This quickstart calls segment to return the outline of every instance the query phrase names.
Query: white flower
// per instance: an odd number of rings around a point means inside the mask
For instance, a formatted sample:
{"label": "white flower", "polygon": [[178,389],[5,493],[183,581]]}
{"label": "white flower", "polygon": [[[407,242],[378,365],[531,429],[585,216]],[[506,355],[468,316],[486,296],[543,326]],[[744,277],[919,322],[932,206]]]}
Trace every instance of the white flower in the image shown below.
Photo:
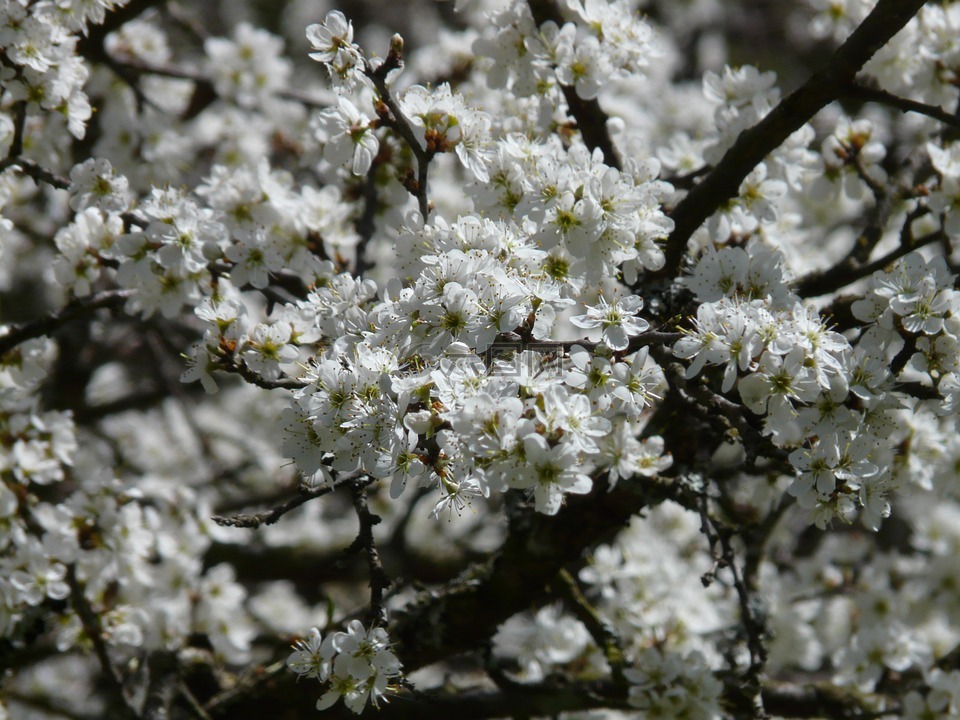
{"label": "white flower", "polygon": [[31,606],[37,606],[47,598],[55,600],[62,600],[70,594],[70,588],[65,580],[67,569],[63,563],[53,560],[39,542],[31,540],[21,554],[22,569],[16,569],[9,576],[9,583],[19,594],[21,601]]}
{"label": "white flower", "polygon": [[543,679],[552,668],[574,661],[587,650],[590,640],[588,631],[579,621],[566,614],[556,604],[541,608],[532,618],[528,613],[514,615],[499,627],[493,639],[493,650],[496,657],[514,659],[520,666],[521,677],[528,682],[536,682]]}
{"label": "white flower", "polygon": [[207,67],[217,92],[221,97],[232,98],[242,107],[266,106],[277,92],[285,87],[292,70],[292,62],[282,57],[283,40],[263,30],[253,28],[250,24],[243,22],[236,26],[233,39],[209,38],[204,42],[204,48],[209,59]]}
{"label": "white flower", "polygon": [[543,436],[533,433],[523,438],[524,458],[524,465],[518,469],[518,474],[509,480],[512,487],[531,490],[535,501],[536,511],[549,515],[554,515],[560,510],[565,493],[586,494],[592,489],[592,482],[589,476],[578,471],[578,452],[572,445],[564,444],[551,447]]}
{"label": "white flower", "polygon": [[317,139],[324,144],[324,158],[336,165],[350,164],[351,170],[355,175],[364,175],[368,172],[379,149],[379,141],[372,127],[370,118],[360,112],[352,102],[344,97],[339,97],[337,108],[328,108],[319,114],[315,128]]}
{"label": "white flower", "polygon": [[650,326],[646,320],[636,317],[636,313],[643,307],[643,300],[638,296],[632,295],[623,298],[610,305],[603,297],[599,298],[597,306],[587,306],[587,313],[569,319],[575,326],[585,329],[601,328],[603,341],[609,348],[616,351],[625,350],[628,345],[629,337],[635,337],[647,331]]}
{"label": "white flower", "polygon": [[462,96],[452,91],[448,83],[444,83],[434,89],[417,85],[410,87],[400,98],[401,109],[415,127],[426,150],[431,153],[438,153],[454,151],[463,165],[470,170],[478,182],[484,183],[490,180],[485,161],[492,122],[488,114],[467,106]]}
{"label": "white flower", "polygon": [[610,421],[594,413],[590,400],[586,395],[570,393],[564,385],[551,385],[542,395],[543,408],[536,407],[536,414],[539,421],[543,423],[548,433],[559,431],[563,432],[564,442],[568,442],[579,451],[587,453],[598,453],[596,439],[605,436],[611,429]]}
{"label": "white flower", "polygon": [[577,42],[576,45],[562,44],[557,47],[557,79],[564,85],[573,86],[578,96],[586,101],[596,98],[605,80],[610,78],[611,69],[601,50],[601,45],[596,37],[588,36]]}
{"label": "white flower", "polygon": [[436,519],[444,512],[448,513],[449,518],[455,511],[459,517],[465,508],[470,506],[473,499],[488,496],[488,490],[475,478],[469,477],[457,482],[445,479],[441,483],[443,494],[431,512],[430,517]]}
{"label": "white flower", "polygon": [[277,380],[280,375],[280,365],[291,363],[297,359],[298,355],[297,348],[290,344],[291,336],[290,325],[281,323],[270,325],[259,324],[255,327],[247,349],[243,356],[249,368],[267,380]]}
{"label": "white flower", "polygon": [[75,166],[70,170],[70,207],[76,211],[80,211],[88,207],[97,207],[107,213],[126,211],[129,203],[127,178],[114,173],[110,162],[103,158],[91,158]]}
{"label": "white flower", "polygon": [[788,407],[790,399],[808,403],[815,399],[818,393],[818,387],[815,379],[805,364],[806,357],[802,348],[797,347],[784,356],[767,351],[761,356],[756,372],[742,379],[739,384],[740,395],[744,403],[756,414],[765,414],[768,410],[768,401],[772,401],[769,411],[773,413],[773,406],[780,408]]}
{"label": "white flower", "polygon": [[298,642],[287,661],[288,666],[302,676],[313,677],[328,684],[327,689],[316,703],[317,710],[326,710],[342,697],[346,706],[354,713],[361,713],[368,701],[376,707],[388,688],[389,682],[400,674],[401,665],[389,647],[389,640],[385,629],[375,626],[366,631],[359,620],[351,620],[347,632],[338,632],[322,641],[318,630],[312,627],[308,640]]}
{"label": "white flower", "polygon": [[321,681],[325,681],[330,675],[332,658],[336,652],[332,641],[334,636],[328,636],[327,640],[322,640],[321,632],[314,626],[310,630],[306,640],[300,639],[293,645],[294,650],[286,661],[287,666],[301,677],[316,678]]}
{"label": "white flower", "polygon": [[353,29],[352,24],[339,10],[334,10],[327,13],[323,23],[309,25],[306,29],[306,37],[310,41],[314,51],[308,55],[316,61],[323,63],[331,63],[339,52],[344,49],[356,50],[357,46],[353,42]]}
{"label": "white flower", "polygon": [[651,436],[641,441],[636,453],[636,473],[646,477],[655,477],[673,465],[672,455],[664,450],[665,446],[663,438],[659,436]]}

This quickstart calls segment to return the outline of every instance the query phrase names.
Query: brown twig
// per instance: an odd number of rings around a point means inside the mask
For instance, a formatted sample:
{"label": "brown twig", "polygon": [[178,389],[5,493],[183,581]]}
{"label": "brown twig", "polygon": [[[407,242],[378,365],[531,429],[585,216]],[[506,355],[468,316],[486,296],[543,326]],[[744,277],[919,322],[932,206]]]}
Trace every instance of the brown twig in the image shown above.
{"label": "brown twig", "polygon": [[952,127],[960,129],[960,118],[937,107],[898,96],[878,88],[869,87],[855,80],[848,83],[843,89],[842,95],[887,106],[904,113],[911,112],[921,114],[936,120]]}
{"label": "brown twig", "polygon": [[367,66],[366,76],[373,82],[385,111],[378,107],[378,115],[381,122],[395,130],[409,147],[417,162],[417,177],[415,186],[407,188],[416,198],[422,219],[425,224],[429,214],[429,207],[427,187],[428,183],[429,166],[434,154],[421,145],[409,121],[403,113],[393,96],[387,83],[387,77],[390,73],[403,67],[403,39],[398,35],[393,35],[386,59],[374,70]]}
{"label": "brown twig", "polygon": [[59,189],[69,189],[70,181],[44,168],[35,162],[22,157],[26,119],[27,101],[17,101],[12,107],[14,130],[13,137],[6,157],[0,161],[0,173],[11,167],[16,167],[39,183],[43,182]]}
{"label": "brown twig", "polygon": [[941,229],[909,243],[904,243],[877,259],[863,265],[855,266],[852,257],[826,270],[814,272],[796,281],[793,287],[794,291],[803,298],[816,297],[834,292],[860,279],[868,276],[915,250],[938,241],[945,237]]}
{"label": "brown twig", "polygon": [[126,691],[121,674],[110,659],[107,647],[104,641],[100,618],[92,608],[86,598],[83,587],[76,576],[76,566],[71,563],[67,568],[66,578],[70,589],[70,598],[75,612],[80,620],[86,634],[91,641],[105,679],[114,699],[118,717],[124,720],[138,720],[138,716],[133,707]]}
{"label": "brown twig", "polygon": [[562,569],[558,574],[558,581],[555,586],[568,608],[585,626],[604,655],[611,668],[613,680],[618,684],[625,683],[623,672],[626,665],[622,642],[611,624],[603,618],[583,594],[578,584],[568,570]]}
{"label": "brown twig", "polygon": [[113,308],[118,306],[134,293],[130,290],[110,290],[93,295],[73,300],[60,309],[45,317],[11,326],[10,330],[6,335],[0,336],[0,357],[27,340],[51,334],[60,327],[76,318],[102,308]]}
{"label": "brown twig", "polygon": [[737,564],[731,541],[734,531],[719,524],[711,515],[707,496],[703,493],[699,498],[699,510],[701,518],[701,531],[707,539],[714,557],[714,567],[702,577],[703,584],[708,587],[716,577],[718,569],[726,567],[730,570],[734,587],[739,601],[741,619],[746,642],[750,655],[750,664],[745,674],[737,680],[737,689],[749,707],[744,708],[752,718],[765,718],[761,684],[761,676],[767,660],[766,639],[769,631],[757,606],[760,599],[747,584]]}
{"label": "brown twig", "polygon": [[270,509],[256,513],[227,516],[215,515],[210,518],[222,527],[257,528],[263,525],[272,525],[289,512],[312,500],[331,493],[335,488],[336,484],[327,484],[314,488],[300,487],[296,496]]}
{"label": "brown twig", "polygon": [[301,389],[307,385],[304,381],[293,379],[268,380],[257,373],[249,367],[243,359],[232,356],[228,356],[221,359],[218,369],[238,375],[248,382],[264,389],[283,389],[294,390]]}
{"label": "brown twig", "polygon": [[367,623],[379,625],[385,623],[387,619],[384,604],[384,591],[393,584],[383,568],[373,534],[373,527],[381,522],[381,518],[369,510],[366,495],[366,487],[371,483],[355,482],[350,485],[351,495],[359,523],[359,531],[356,539],[346,552],[354,552],[362,549],[365,553],[369,572],[370,606],[367,615]]}

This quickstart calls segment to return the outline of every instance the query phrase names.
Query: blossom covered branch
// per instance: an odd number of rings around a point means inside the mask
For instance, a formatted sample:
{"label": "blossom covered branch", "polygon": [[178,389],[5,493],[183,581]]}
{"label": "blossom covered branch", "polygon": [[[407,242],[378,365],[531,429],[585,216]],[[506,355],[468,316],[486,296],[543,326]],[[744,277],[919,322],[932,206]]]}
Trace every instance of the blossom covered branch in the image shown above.
{"label": "blossom covered branch", "polygon": [[[190,8],[144,0],[12,0],[0,7],[0,533],[1,718],[31,712],[207,719],[285,716],[496,717],[601,712],[612,717],[953,717],[960,713],[957,468],[960,464],[960,145],[953,131],[960,94],[960,4],[897,0],[814,0],[788,5],[647,0],[414,0],[405,16],[368,4],[325,12],[291,2],[263,29],[242,0]],[[725,18],[743,13],[763,20],[786,75],[726,60],[765,56],[759,32],[747,47]]]}

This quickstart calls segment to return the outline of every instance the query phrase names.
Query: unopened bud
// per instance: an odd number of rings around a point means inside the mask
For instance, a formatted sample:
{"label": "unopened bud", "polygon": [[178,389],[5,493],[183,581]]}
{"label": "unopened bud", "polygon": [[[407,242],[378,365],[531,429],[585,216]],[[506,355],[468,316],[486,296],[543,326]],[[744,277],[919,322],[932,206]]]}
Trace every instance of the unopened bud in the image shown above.
{"label": "unopened bud", "polygon": [[391,38],[389,47],[388,62],[397,63],[402,63],[402,57],[404,42],[402,36],[398,34],[394,34]]}

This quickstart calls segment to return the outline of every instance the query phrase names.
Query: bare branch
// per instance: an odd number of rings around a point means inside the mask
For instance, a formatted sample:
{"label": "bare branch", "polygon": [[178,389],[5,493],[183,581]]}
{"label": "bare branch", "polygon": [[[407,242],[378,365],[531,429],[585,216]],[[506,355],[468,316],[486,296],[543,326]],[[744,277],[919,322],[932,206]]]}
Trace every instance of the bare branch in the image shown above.
{"label": "bare branch", "polygon": [[154,650],[147,657],[147,668],[149,675],[143,709],[142,720],[169,720],[171,704],[177,694],[179,679],[178,675],[179,667],[176,652],[167,650]]}
{"label": "bare branch", "polygon": [[624,683],[623,671],[626,664],[622,643],[611,624],[603,618],[582,593],[575,579],[568,570],[562,569],[558,574],[557,588],[571,612],[583,623],[604,655],[611,667],[613,679],[618,683]]}
{"label": "bare branch", "polygon": [[74,610],[79,618],[86,634],[92,643],[104,677],[113,696],[118,717],[124,720],[138,720],[138,716],[132,706],[124,685],[122,677],[110,658],[103,636],[100,618],[90,605],[85,596],[83,587],[76,576],[76,566],[70,563],[67,567],[67,580],[70,590],[70,597]]}
{"label": "bare branch", "polygon": [[849,257],[844,261],[828,269],[812,273],[796,281],[793,288],[798,295],[805,298],[820,296],[834,292],[860,279],[868,276],[915,250],[943,239],[944,233],[940,229],[910,243],[904,243],[874,261],[858,266],[853,265],[853,259]]}
{"label": "bare branch", "polygon": [[249,367],[242,359],[230,356],[223,358],[219,364],[218,369],[238,375],[248,382],[264,389],[281,389],[296,390],[305,387],[307,383],[297,379],[289,379],[269,380],[263,377]]}
{"label": "bare branch", "polygon": [[14,134],[6,158],[0,160],[0,173],[11,167],[16,167],[39,183],[43,182],[59,189],[67,189],[70,185],[70,181],[44,168],[35,162],[22,157],[27,105],[26,101],[17,101],[12,108],[13,112]]}
{"label": "bare branch", "polygon": [[334,482],[311,488],[301,485],[296,496],[270,509],[257,513],[228,516],[214,515],[211,519],[219,525],[226,527],[257,528],[263,525],[270,525],[275,523],[287,513],[314,499],[321,497],[330,493],[342,483],[360,478],[360,473],[352,473],[339,478]]}
{"label": "bare branch", "polygon": [[428,185],[429,164],[434,154],[421,145],[410,123],[393,97],[387,82],[388,73],[403,67],[403,41],[397,34],[392,38],[387,58],[374,71],[368,67],[366,73],[376,87],[382,107],[378,107],[378,115],[381,122],[395,130],[409,147],[417,162],[417,177],[415,183],[407,183],[407,189],[416,197],[423,222],[426,223],[429,214]]}
{"label": "bare branch", "polygon": [[365,489],[370,483],[355,482],[350,485],[351,495],[360,526],[358,535],[350,550],[364,550],[369,571],[370,605],[367,620],[369,624],[381,624],[387,621],[384,605],[384,592],[392,583],[383,568],[373,535],[373,527],[381,522],[381,518],[369,510]]}
{"label": "bare branch", "polygon": [[48,335],[72,320],[102,308],[115,308],[124,302],[133,294],[133,290],[110,290],[93,295],[73,300],[60,309],[42,318],[11,326],[8,333],[0,337],[0,357],[27,340]]}
{"label": "bare branch", "polygon": [[858,81],[851,81],[844,89],[843,95],[888,106],[903,113],[911,112],[921,114],[960,130],[960,118],[937,107],[897,96],[881,89],[870,87]]}

